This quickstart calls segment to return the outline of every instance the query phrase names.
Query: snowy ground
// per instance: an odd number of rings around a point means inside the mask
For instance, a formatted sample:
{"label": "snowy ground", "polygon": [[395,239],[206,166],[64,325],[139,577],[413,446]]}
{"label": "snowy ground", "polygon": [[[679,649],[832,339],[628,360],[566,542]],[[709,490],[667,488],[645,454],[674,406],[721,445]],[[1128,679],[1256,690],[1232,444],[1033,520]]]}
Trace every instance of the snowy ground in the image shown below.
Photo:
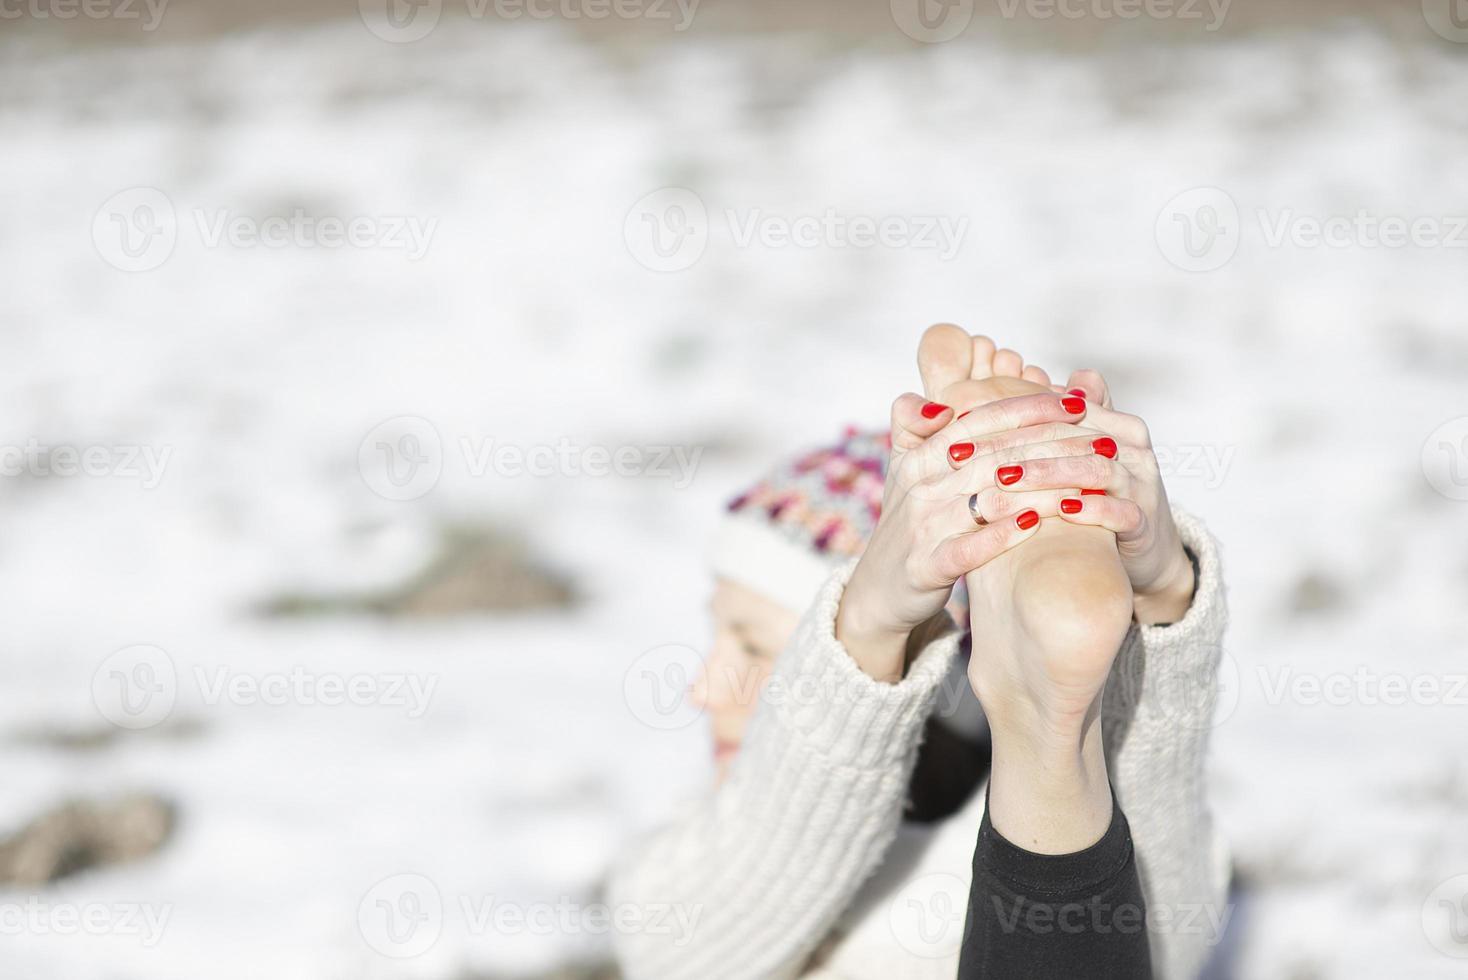
{"label": "snowy ground", "polygon": [[[1440,900],[1468,892],[1468,791],[1465,615],[1468,449],[1468,237],[1452,219],[1468,214],[1468,50],[1344,29],[1057,54],[980,38],[923,49],[697,35],[658,45],[589,41],[547,25],[442,29],[415,45],[389,45],[349,20],[299,30],[149,47],[57,46],[24,36],[0,43],[0,351],[9,367],[0,445],[22,446],[135,447],[167,461],[157,479],[116,455],[99,476],[48,476],[41,461],[0,483],[0,589],[7,598],[0,714],[6,761],[0,828],[16,827],[61,798],[149,789],[179,802],[179,833],[155,859],[0,896],[7,917],[0,940],[6,976],[84,980],[432,978],[515,975],[600,956],[606,939],[591,929],[484,928],[486,907],[588,902],[621,843],[707,779],[700,725],[658,731],[624,700],[624,676],[647,650],[705,641],[703,546],[721,502],[777,454],[883,418],[890,396],[915,384],[911,353],[921,327],[942,318],[989,331],[1054,371],[1097,365],[1169,452],[1174,499],[1206,518],[1225,545],[1234,616],[1213,769],[1213,795],[1244,886],[1223,976],[1273,978],[1461,975]],[[585,596],[575,610],[382,621],[362,615],[262,619],[255,610],[277,596],[389,588],[413,576],[446,525],[515,528]],[[478,465],[487,441],[526,448],[665,447],[701,454],[691,474],[517,476]],[[843,219],[942,219],[964,230],[952,249],[896,246],[740,244],[749,220],[772,226],[830,212]],[[296,213],[361,219],[393,245],[418,226],[427,250],[360,247],[212,243],[220,220]],[[34,732],[106,732],[112,668],[134,678],[141,643],[177,701],[167,719],[88,751],[38,745]],[[377,425],[407,416],[384,431],[438,437],[439,483],[406,502],[373,466]],[[262,682],[293,675],[377,684],[360,705],[211,696],[220,677]],[[1342,246],[1312,246],[1297,221],[1421,217],[1457,244],[1371,247],[1356,223]],[[1238,254],[1215,270],[1190,272],[1169,201],[1194,188],[1198,236],[1215,214]],[[376,927],[379,898],[400,909],[404,884],[443,901],[423,955]],[[177,235],[171,254],[125,255],[113,217],[146,223],[141,203]],[[675,223],[706,212],[705,251],[651,251],[643,215]],[[112,918],[92,935],[60,935],[67,909]],[[127,910],[168,917],[159,937],[119,924]],[[425,703],[392,704],[385,685],[433,685]],[[1390,686],[1441,682],[1392,705]]]}

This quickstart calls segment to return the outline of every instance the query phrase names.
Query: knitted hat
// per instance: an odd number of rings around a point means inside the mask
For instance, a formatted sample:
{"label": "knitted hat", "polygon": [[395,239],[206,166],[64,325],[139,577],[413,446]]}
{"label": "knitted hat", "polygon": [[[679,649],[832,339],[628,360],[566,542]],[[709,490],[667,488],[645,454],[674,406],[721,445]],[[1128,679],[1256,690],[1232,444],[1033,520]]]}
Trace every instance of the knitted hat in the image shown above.
{"label": "knitted hat", "polygon": [[713,553],[714,571],[795,611],[803,611],[834,568],[862,551],[880,516],[885,475],[891,442],[887,433],[862,433],[849,427],[838,444],[811,452],[781,466],[729,503],[727,514],[716,534]]}
{"label": "knitted hat", "polygon": [[[840,442],[785,463],[727,505],[727,514],[716,532],[713,551],[714,574],[734,581],[797,612],[805,609],[834,568],[862,552],[880,517],[891,439],[888,433],[863,432],[848,426]],[[960,580],[948,607],[958,624],[964,623],[967,607],[966,589]]]}
{"label": "knitted hat", "polygon": [[[731,501],[715,537],[712,559],[715,574],[748,588],[796,612],[804,612],[835,568],[861,553],[876,526],[880,513],[891,442],[889,433],[864,433],[848,426],[841,441],[783,464],[746,492]],[[971,736],[981,733],[986,723],[964,675],[965,656],[954,660],[937,715],[953,730]],[[967,594],[962,580],[957,585],[947,607],[956,622],[967,628]]]}

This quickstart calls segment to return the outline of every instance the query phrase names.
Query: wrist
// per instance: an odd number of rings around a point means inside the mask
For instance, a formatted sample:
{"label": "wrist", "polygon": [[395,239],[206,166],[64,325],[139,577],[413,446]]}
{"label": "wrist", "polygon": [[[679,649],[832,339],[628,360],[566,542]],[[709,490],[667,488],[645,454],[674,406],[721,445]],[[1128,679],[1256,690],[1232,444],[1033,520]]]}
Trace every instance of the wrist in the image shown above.
{"label": "wrist", "polygon": [[1180,543],[1176,547],[1167,569],[1150,588],[1136,591],[1134,599],[1134,612],[1136,620],[1143,625],[1175,623],[1184,618],[1191,607],[1196,589],[1196,576],[1193,564]]}
{"label": "wrist", "polygon": [[841,599],[835,623],[835,637],[862,671],[875,680],[886,683],[898,683],[903,677],[910,629],[892,625],[883,617],[876,613],[872,604],[849,584]]}

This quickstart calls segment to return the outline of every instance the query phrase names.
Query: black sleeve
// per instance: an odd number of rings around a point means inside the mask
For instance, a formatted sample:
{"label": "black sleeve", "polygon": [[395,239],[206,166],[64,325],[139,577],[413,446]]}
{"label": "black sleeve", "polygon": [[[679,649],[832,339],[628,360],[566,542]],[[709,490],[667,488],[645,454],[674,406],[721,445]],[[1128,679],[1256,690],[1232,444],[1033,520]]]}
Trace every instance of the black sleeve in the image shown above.
{"label": "black sleeve", "polygon": [[1144,901],[1127,820],[1115,801],[1111,823],[1102,839],[1083,851],[1062,855],[1043,855],[1023,850],[1001,837],[992,827],[986,807],[973,860],[973,874],[958,975],[961,980],[1074,980],[1148,980],[1152,977]]}

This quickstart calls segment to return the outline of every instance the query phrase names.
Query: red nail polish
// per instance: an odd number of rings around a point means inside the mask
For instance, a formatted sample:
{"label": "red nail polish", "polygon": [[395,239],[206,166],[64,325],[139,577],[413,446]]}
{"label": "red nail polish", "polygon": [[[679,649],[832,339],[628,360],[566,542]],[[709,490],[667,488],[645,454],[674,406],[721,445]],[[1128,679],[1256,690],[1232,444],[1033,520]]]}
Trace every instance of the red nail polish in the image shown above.
{"label": "red nail polish", "polygon": [[1006,486],[1010,486],[1020,481],[1024,474],[1024,470],[1022,466],[1016,465],[1001,466],[997,471],[997,478],[1000,485]]}
{"label": "red nail polish", "polygon": [[1068,391],[1067,394],[1085,399],[1086,397],[1086,393],[1084,389],[1078,388],[1073,388]]}
{"label": "red nail polish", "polygon": [[953,444],[949,447],[948,453],[951,460],[955,462],[962,462],[968,459],[974,454],[975,448],[974,444],[970,442],[961,442]]}
{"label": "red nail polish", "polygon": [[927,419],[933,419],[945,411],[949,410],[949,407],[935,402],[928,402],[921,408],[921,414]]}
{"label": "red nail polish", "polygon": [[1115,459],[1118,451],[1118,446],[1114,439],[1107,437],[1102,437],[1093,441],[1092,446],[1093,450],[1098,454],[1109,459]]}
{"label": "red nail polish", "polygon": [[1083,501],[1077,498],[1066,498],[1061,500],[1060,505],[1061,512],[1065,514],[1078,514],[1083,508]]}
{"label": "red nail polish", "polygon": [[968,410],[955,417],[960,420],[964,418],[970,414],[972,410]]}
{"label": "red nail polish", "polygon": [[1040,519],[1036,511],[1030,510],[1019,515],[1016,519],[1016,523],[1021,530],[1028,530],[1038,524]]}
{"label": "red nail polish", "polygon": [[1073,396],[1062,399],[1062,404],[1066,412],[1073,415],[1077,415],[1084,414],[1087,408],[1085,399]]}
{"label": "red nail polish", "polygon": [[1083,489],[1081,492],[1082,496],[1092,496],[1094,495],[1105,496],[1107,491],[1101,489]]}

